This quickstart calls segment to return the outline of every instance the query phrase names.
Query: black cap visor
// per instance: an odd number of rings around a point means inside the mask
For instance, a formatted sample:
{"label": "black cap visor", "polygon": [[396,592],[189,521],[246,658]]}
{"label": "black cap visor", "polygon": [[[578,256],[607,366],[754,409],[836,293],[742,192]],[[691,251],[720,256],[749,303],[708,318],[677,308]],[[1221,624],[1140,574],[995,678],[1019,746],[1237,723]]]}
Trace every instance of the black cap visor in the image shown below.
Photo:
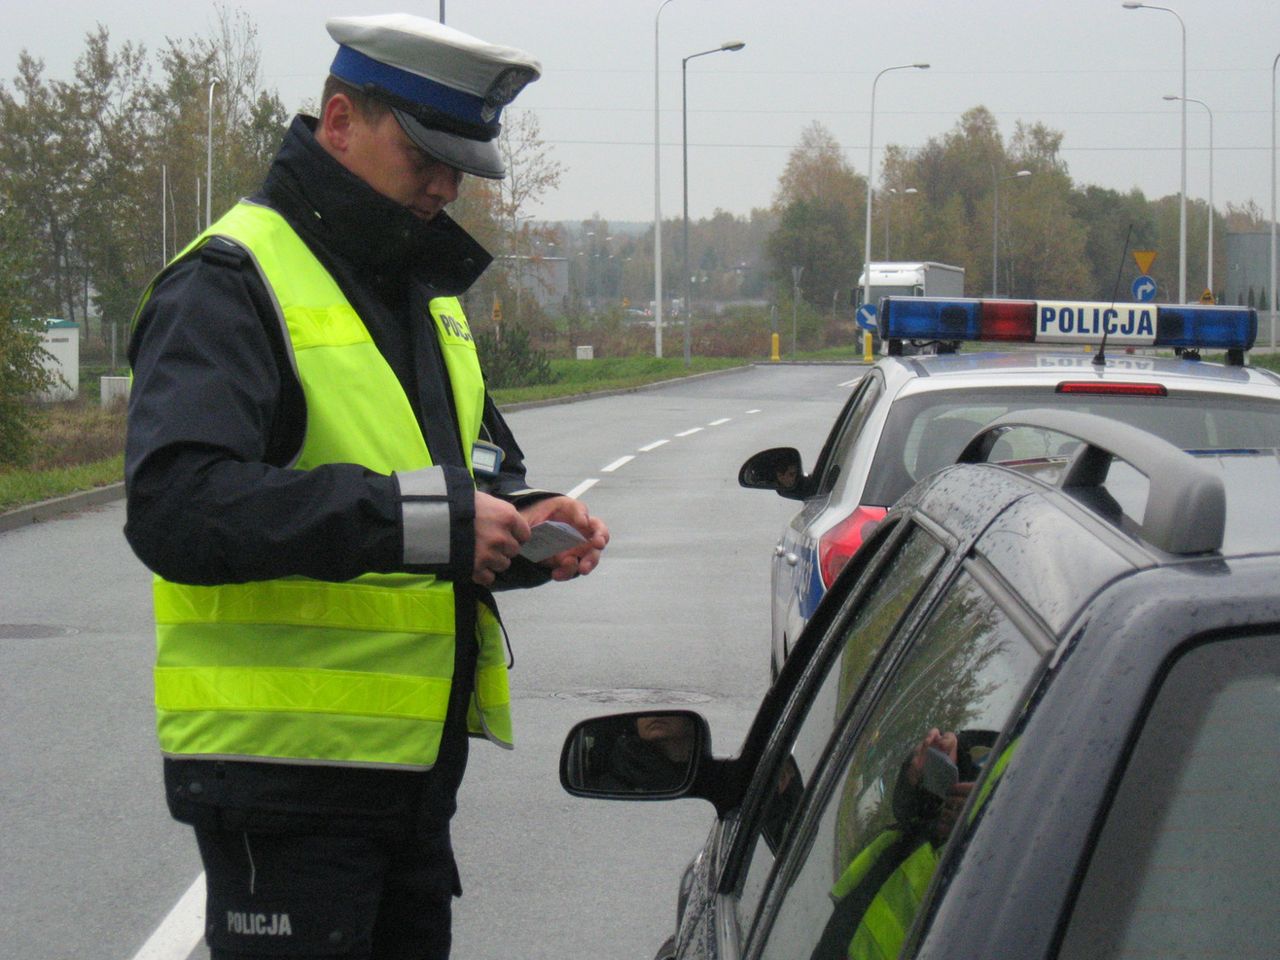
{"label": "black cap visor", "polygon": [[456,134],[430,128],[404,110],[393,107],[392,111],[401,127],[414,145],[435,159],[467,174],[489,179],[501,179],[505,177],[505,167],[495,140],[485,141],[472,139]]}

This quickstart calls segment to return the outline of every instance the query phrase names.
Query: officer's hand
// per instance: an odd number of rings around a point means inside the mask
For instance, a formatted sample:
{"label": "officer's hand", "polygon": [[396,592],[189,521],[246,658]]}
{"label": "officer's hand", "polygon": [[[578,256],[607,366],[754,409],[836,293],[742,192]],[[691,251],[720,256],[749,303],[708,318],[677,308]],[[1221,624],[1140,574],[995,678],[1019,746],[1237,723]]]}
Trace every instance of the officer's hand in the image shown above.
{"label": "officer's hand", "polygon": [[530,538],[530,524],[511,504],[478,490],[475,494],[475,556],[472,579],[478,584],[488,586],[493,584],[498,573],[507,569],[525,541]]}
{"label": "officer's hand", "polygon": [[554,580],[563,581],[589,573],[598,565],[601,554],[609,542],[609,532],[605,523],[598,518],[591,517],[586,506],[582,501],[563,496],[559,496],[537,501],[521,511],[531,526],[546,520],[556,520],[570,524],[586,538],[586,542],[574,548],[541,561],[541,565],[551,568],[551,575]]}

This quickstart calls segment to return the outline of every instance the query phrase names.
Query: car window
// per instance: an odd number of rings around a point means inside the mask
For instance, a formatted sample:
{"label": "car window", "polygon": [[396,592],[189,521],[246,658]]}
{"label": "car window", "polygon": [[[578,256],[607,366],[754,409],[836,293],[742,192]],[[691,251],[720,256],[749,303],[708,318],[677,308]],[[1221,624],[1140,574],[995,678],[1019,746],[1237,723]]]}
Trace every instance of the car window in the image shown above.
{"label": "car window", "polygon": [[1222,640],[1190,650],[1173,665],[1153,702],[1093,853],[1059,955],[1062,960],[1127,960],[1133,958],[1184,956],[1238,960],[1280,957],[1280,923],[1276,922],[1276,899],[1280,886],[1280,833],[1277,829],[1275,793],[1280,781],[1280,635]]}
{"label": "car window", "polygon": [[[1196,450],[1271,447],[1280,446],[1280,402],[1220,394],[1183,395],[1162,397],[1123,397],[1086,394],[1056,394],[1051,384],[1041,388],[1025,387],[934,391],[897,399],[890,409],[861,499],[862,503],[891,505],[916,481],[955,461],[967,441],[981,426],[1006,413],[1045,405],[1100,415],[1138,426],[1184,449]],[[1061,436],[1022,431],[1001,437],[990,455],[991,460],[1067,455],[1074,445]]]}
{"label": "car window", "polygon": [[790,826],[805,786],[813,781],[820,756],[847,705],[881,647],[911,607],[929,577],[945,555],[945,549],[927,532],[914,525],[897,543],[896,552],[881,565],[873,583],[850,618],[839,626],[817,692],[803,700],[803,715],[783,763],[753,789],[763,790],[766,796],[754,846],[737,903],[740,925],[745,931],[754,915],[775,856]]}
{"label": "car window", "polygon": [[817,489],[819,495],[829,493],[839,478],[843,469],[847,468],[850,453],[870,412],[881,397],[884,388],[882,379],[873,372],[865,376],[860,391],[846,411],[837,430],[833,434],[824,453]]}
{"label": "car window", "polygon": [[[868,714],[853,710],[833,759],[814,793],[813,809],[802,813],[805,832],[777,877],[785,873],[788,883],[767,935],[762,957],[819,960],[895,956],[912,922],[960,807],[990,754],[996,736],[1018,708],[1041,656],[977,581],[964,572],[951,585],[901,660]],[[940,762],[925,748],[931,744],[953,763]]]}

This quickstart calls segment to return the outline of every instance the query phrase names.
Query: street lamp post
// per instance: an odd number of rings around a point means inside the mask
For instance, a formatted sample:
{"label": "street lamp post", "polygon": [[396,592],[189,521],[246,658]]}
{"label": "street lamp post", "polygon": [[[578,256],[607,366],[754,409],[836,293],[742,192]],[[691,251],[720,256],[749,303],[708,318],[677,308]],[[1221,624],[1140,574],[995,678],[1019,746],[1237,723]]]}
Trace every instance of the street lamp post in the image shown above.
{"label": "street lamp post", "polygon": [[912,63],[892,66],[883,69],[876,74],[872,86],[870,108],[868,154],[866,215],[865,238],[864,242],[863,303],[868,305],[870,292],[870,264],[872,229],[872,205],[874,190],[874,163],[873,159],[874,141],[875,97],[877,84],[881,76],[888,72],[906,69],[928,69],[930,65],[926,63]]}
{"label": "street lamp post", "polygon": [[745,43],[741,41],[728,41],[715,48],[703,51],[682,58],[682,136],[684,253],[683,268],[685,293],[683,343],[684,362],[687,367],[691,365],[691,321],[692,303],[691,280],[689,261],[688,157],[687,108],[687,64],[691,59],[721,52],[735,52],[744,48]]}
{"label": "street lamp post", "polygon": [[[885,206],[885,235],[884,258],[887,262],[890,258],[890,246],[889,242],[891,211],[893,204],[887,202]],[[900,193],[904,196],[918,194],[917,188],[912,187],[904,188],[901,192],[897,188],[889,187],[886,192],[895,198]]]}
{"label": "street lamp post", "polygon": [[793,309],[792,340],[791,356],[794,360],[796,356],[797,348],[798,304],[800,297],[800,282],[804,269],[803,265],[796,265],[792,267],[793,289],[793,297],[792,301]]}
{"label": "street lamp post", "polygon": [[1277,110],[1276,81],[1277,67],[1280,63],[1280,53],[1273,59],[1272,74],[1271,157],[1271,200],[1270,277],[1271,298],[1270,305],[1271,318],[1270,333],[1270,348],[1276,349],[1277,303],[1277,161],[1277,147],[1276,122]]}
{"label": "street lamp post", "polygon": [[206,194],[206,228],[212,223],[212,147],[213,95],[215,86],[221,82],[219,78],[215,77],[210,80],[208,88],[208,119],[207,142],[207,165],[205,190]]}
{"label": "street lamp post", "polygon": [[1213,279],[1214,229],[1213,180],[1213,153],[1214,145],[1213,122],[1213,112],[1205,101],[1194,98],[1185,98],[1170,94],[1162,98],[1167,101],[1181,101],[1199,104],[1206,109],[1209,119],[1209,151],[1208,228],[1207,251],[1207,284],[1206,289],[1212,293],[1214,289]]}
{"label": "street lamp post", "polygon": [[659,24],[662,11],[673,0],[663,0],[655,15],[654,44],[655,53],[654,112],[654,184],[655,217],[654,222],[654,308],[655,330],[655,356],[660,358],[663,354],[662,341],[663,309],[661,233],[662,227],[661,212],[660,162],[659,59]]}
{"label": "street lamp post", "polygon": [[991,294],[993,299],[998,298],[998,231],[999,209],[999,184],[1006,180],[1018,179],[1033,176],[1032,171],[1025,169],[1020,170],[1013,174],[1002,177],[998,175],[998,171],[993,166],[993,251],[992,290]]}
{"label": "street lamp post", "polygon": [[1171,8],[1127,0],[1121,4],[1126,9],[1147,9],[1168,12],[1178,20],[1181,30],[1181,155],[1179,265],[1179,302],[1186,303],[1186,257],[1187,249],[1186,226],[1187,126],[1186,114],[1187,90],[1186,30],[1185,24],[1179,14]]}

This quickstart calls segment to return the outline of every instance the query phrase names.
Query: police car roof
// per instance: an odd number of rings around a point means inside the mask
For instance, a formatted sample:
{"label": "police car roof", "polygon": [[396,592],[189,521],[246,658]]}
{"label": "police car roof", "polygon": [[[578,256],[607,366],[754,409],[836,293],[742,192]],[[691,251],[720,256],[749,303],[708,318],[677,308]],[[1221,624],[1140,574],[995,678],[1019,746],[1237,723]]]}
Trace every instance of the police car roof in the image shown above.
{"label": "police car roof", "polygon": [[1169,390],[1254,396],[1260,399],[1280,401],[1280,377],[1268,370],[1150,355],[1109,352],[1103,365],[1093,364],[1093,352],[1074,351],[1070,352],[1017,348],[999,352],[956,353],[931,356],[887,357],[879,361],[888,382],[905,387],[909,383],[911,392],[992,387],[1047,386],[1069,379],[1103,383],[1115,381],[1164,384]]}

